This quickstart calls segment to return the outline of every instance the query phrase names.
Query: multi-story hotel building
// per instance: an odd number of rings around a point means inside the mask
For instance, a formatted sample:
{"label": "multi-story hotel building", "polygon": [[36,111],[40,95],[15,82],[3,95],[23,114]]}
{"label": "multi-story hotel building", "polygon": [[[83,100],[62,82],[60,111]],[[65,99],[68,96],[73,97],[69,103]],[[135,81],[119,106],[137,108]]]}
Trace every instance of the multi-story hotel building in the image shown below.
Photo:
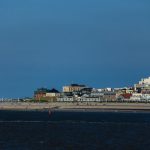
{"label": "multi-story hotel building", "polygon": [[150,77],[146,78],[141,79],[141,81],[139,81],[139,83],[134,85],[136,91],[138,91],[144,93],[150,93]]}
{"label": "multi-story hotel building", "polygon": [[87,86],[83,85],[75,84],[70,84],[72,85],[64,86],[63,87],[63,92],[74,92],[79,91]]}
{"label": "multi-story hotel building", "polygon": [[139,81],[139,82],[140,86],[141,84],[145,84],[150,85],[150,77],[146,78],[141,79],[141,81]]}

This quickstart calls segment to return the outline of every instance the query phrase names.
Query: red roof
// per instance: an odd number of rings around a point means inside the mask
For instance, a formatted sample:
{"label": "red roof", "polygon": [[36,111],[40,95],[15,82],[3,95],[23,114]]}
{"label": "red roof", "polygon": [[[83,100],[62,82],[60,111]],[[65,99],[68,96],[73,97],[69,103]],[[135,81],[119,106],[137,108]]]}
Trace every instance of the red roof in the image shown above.
{"label": "red roof", "polygon": [[126,94],[121,94],[121,96],[122,96],[126,99],[131,99],[129,98],[133,95],[129,93],[124,93]]}

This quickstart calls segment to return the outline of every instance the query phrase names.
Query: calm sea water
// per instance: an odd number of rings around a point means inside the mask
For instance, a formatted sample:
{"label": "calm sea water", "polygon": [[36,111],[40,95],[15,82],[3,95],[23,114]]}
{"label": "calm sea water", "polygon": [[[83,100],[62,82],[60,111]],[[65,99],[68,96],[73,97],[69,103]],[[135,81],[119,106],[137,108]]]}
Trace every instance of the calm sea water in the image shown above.
{"label": "calm sea water", "polygon": [[128,112],[92,112],[70,111],[59,111],[53,112],[49,117],[48,111],[0,111],[0,150],[150,150],[150,113]]}

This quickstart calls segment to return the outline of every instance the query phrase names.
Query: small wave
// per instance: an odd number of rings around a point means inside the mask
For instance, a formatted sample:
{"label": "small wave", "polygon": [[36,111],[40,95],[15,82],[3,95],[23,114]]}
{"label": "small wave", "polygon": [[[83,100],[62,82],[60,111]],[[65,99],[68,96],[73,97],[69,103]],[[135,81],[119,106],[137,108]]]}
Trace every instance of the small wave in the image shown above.
{"label": "small wave", "polygon": [[150,122],[114,122],[110,121],[112,122],[104,121],[76,121],[72,120],[58,121],[45,121],[37,120],[33,121],[27,120],[23,121],[25,120],[13,120],[11,121],[1,120],[0,123],[42,123],[57,124],[66,124],[64,123],[68,124],[66,123],[73,124],[93,124],[97,125],[95,124],[99,125],[97,124],[101,125],[106,124],[110,125],[109,124],[124,125],[141,125],[139,124],[146,125],[150,125]]}

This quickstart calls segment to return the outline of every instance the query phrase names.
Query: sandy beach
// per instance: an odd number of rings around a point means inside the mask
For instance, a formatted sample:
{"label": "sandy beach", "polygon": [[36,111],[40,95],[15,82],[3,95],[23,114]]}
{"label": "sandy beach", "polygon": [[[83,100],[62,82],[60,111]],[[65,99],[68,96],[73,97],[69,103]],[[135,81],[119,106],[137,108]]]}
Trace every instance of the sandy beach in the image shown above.
{"label": "sandy beach", "polygon": [[15,102],[2,102],[4,103],[0,103],[0,110],[44,110],[48,109],[59,110],[77,110],[79,109],[88,110],[86,109],[91,110],[127,110],[125,111],[131,110],[148,111],[150,111],[150,104],[148,103],[98,103],[94,102],[86,103],[66,103],[62,102],[44,103],[39,103]]}

